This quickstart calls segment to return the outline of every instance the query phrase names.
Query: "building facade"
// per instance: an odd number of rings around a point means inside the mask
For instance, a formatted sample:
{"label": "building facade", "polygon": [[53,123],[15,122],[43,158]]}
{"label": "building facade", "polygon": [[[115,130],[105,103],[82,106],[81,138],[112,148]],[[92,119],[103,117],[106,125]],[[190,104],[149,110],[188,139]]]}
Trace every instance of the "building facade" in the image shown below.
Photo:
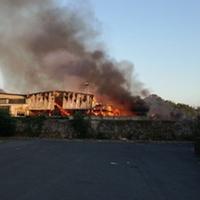
{"label": "building facade", "polygon": [[72,114],[74,111],[79,110],[85,111],[85,112],[93,108],[93,100],[94,96],[92,94],[88,94],[66,91],[47,91],[45,92],[41,92],[23,95],[19,94],[4,93],[0,93],[0,109],[4,109],[8,110],[11,115],[16,117],[19,116],[28,116],[41,115],[45,115],[49,116],[56,115],[66,116]]}

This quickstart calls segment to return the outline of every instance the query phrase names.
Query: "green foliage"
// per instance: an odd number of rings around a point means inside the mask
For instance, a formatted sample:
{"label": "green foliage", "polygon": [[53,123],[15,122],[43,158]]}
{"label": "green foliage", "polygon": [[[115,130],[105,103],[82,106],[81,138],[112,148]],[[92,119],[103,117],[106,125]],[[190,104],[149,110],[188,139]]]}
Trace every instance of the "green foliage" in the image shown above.
{"label": "green foliage", "polygon": [[39,137],[41,135],[42,131],[42,127],[46,118],[45,116],[36,116],[34,117],[27,117],[26,120],[26,127],[24,131],[24,136],[31,137]]}
{"label": "green foliage", "polygon": [[200,117],[200,107],[197,107],[196,110],[197,113]]}
{"label": "green foliage", "polygon": [[178,103],[176,106],[177,108],[181,110],[187,114],[191,116],[195,116],[197,113],[195,109],[195,108],[192,107],[188,105],[184,104],[182,104]]}
{"label": "green foliage", "polygon": [[188,118],[193,119],[197,116],[198,112],[198,107],[197,109],[193,107],[186,104],[178,103],[177,104],[171,101],[165,100],[167,101],[163,101],[166,103],[170,106],[172,110],[171,115],[172,119],[182,119],[184,117]]}
{"label": "green foliage", "polygon": [[14,118],[12,118],[7,110],[0,110],[0,136],[3,137],[9,137],[14,135],[15,133],[15,122]]}
{"label": "green foliage", "polygon": [[95,138],[95,139],[104,140],[111,140],[112,139],[112,135],[110,134],[109,134],[102,132],[98,132]]}
{"label": "green foliage", "polygon": [[197,117],[194,124],[194,137],[197,138],[198,137],[199,139],[200,135],[200,115],[198,116]]}
{"label": "green foliage", "polygon": [[77,137],[80,138],[89,138],[90,136],[90,130],[91,126],[90,119],[86,116],[85,115],[85,114],[79,111],[80,112],[75,112],[73,116],[73,119],[71,121],[72,126],[77,133]]}

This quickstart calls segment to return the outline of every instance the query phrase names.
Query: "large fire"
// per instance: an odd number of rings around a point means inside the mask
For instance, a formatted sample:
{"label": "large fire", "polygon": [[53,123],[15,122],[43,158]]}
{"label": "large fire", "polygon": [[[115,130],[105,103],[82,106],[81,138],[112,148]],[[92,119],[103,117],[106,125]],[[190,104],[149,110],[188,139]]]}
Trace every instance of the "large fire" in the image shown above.
{"label": "large fire", "polygon": [[[87,113],[93,116],[108,117],[129,116],[133,116],[134,114],[134,113],[127,110],[121,106],[120,106],[113,102],[105,103],[103,103],[95,99],[94,97],[93,102],[92,110]],[[102,99],[101,97],[100,99]]]}
{"label": "large fire", "polygon": [[[59,111],[63,116],[70,115],[72,110],[90,110],[90,115],[105,116],[131,116],[143,109],[142,103],[138,100],[137,96],[145,97],[146,90],[138,79],[134,72],[134,66],[131,62],[123,60],[117,60],[110,55],[99,40],[97,17],[90,15],[94,12],[88,12],[81,7],[67,6],[62,7],[58,6],[57,1],[51,0],[4,0],[0,2],[1,23],[0,36],[0,60],[2,60],[1,71],[3,74],[5,89],[21,93],[33,92],[51,90],[68,90],[84,92],[102,96],[102,100],[97,97],[98,102],[92,106],[86,103],[82,97],[76,101],[75,94],[74,97],[67,96],[68,100],[68,104],[66,100],[66,93],[63,97],[64,104],[57,102],[53,103],[50,99],[51,104],[48,107],[47,97],[39,94],[30,96],[32,102],[30,102],[30,113],[50,112]],[[14,27],[16,23],[20,25],[14,31],[9,27]],[[82,85],[86,90],[80,89],[78,85]],[[80,7],[80,12],[76,9]],[[25,14],[28,13],[28,18]],[[20,57],[18,50],[20,50]]]}
{"label": "large fire", "polygon": [[[91,96],[90,100],[86,100],[88,98],[82,94],[84,97],[82,100],[78,98],[78,94],[74,93],[73,96],[71,92],[71,94],[67,96],[61,92],[55,92],[54,106],[53,110],[49,111],[48,115],[50,116],[59,115],[64,117],[67,116],[73,116],[74,113],[79,111],[89,116],[104,117],[122,117],[144,115],[147,113],[148,109],[143,103],[141,104],[144,101],[135,102],[135,105],[131,105],[132,110],[130,110],[130,105],[128,108],[127,104],[120,104],[110,100],[107,98],[103,96],[96,96],[89,94],[84,94]],[[88,101],[88,105],[85,107],[81,107],[81,102],[85,100],[86,102]],[[69,100],[73,103],[69,103],[69,107],[65,105],[64,100],[70,101]],[[75,103],[74,107],[72,104]]]}
{"label": "large fire", "polygon": [[73,116],[74,113],[79,112],[83,113],[90,116],[107,117],[132,116],[145,115],[149,109],[145,105],[143,100],[135,98],[136,101],[131,104],[123,103],[119,104],[114,101],[109,101],[103,97],[97,98],[93,94],[77,92],[67,91],[45,91],[29,94],[20,94],[0,93],[1,106],[5,106],[5,108],[10,108],[10,113],[14,116],[37,116],[41,115],[50,116],[62,116],[64,117],[69,116]]}
{"label": "large fire", "polygon": [[[113,117],[132,116],[136,115],[134,113],[127,110],[121,107],[121,108],[113,103],[114,104],[99,103],[95,98],[93,99],[92,108],[86,111],[84,111],[85,114],[90,116],[103,117]],[[58,110],[60,115],[64,117],[65,116],[71,116],[74,114],[74,110],[68,111],[70,110],[63,109],[63,107],[57,103],[55,103],[55,109]]]}

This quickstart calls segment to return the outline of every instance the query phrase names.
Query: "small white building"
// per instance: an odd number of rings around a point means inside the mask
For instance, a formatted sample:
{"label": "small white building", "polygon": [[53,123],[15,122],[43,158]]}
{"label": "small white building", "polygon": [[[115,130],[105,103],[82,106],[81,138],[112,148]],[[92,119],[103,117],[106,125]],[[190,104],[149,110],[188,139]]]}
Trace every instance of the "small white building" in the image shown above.
{"label": "small white building", "polygon": [[28,116],[29,114],[28,104],[26,102],[26,95],[19,94],[1,93],[0,94],[0,109],[4,109],[9,111],[9,113],[13,116]]}

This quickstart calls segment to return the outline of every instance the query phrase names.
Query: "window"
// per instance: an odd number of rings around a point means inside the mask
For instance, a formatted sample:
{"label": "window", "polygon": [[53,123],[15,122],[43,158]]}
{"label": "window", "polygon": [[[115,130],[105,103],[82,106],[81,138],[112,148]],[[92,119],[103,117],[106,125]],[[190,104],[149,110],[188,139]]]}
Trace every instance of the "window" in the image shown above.
{"label": "window", "polygon": [[8,100],[6,99],[0,99],[0,104],[7,104],[8,102]]}
{"label": "window", "polygon": [[25,99],[9,99],[9,104],[25,104],[25,102],[26,104]]}

